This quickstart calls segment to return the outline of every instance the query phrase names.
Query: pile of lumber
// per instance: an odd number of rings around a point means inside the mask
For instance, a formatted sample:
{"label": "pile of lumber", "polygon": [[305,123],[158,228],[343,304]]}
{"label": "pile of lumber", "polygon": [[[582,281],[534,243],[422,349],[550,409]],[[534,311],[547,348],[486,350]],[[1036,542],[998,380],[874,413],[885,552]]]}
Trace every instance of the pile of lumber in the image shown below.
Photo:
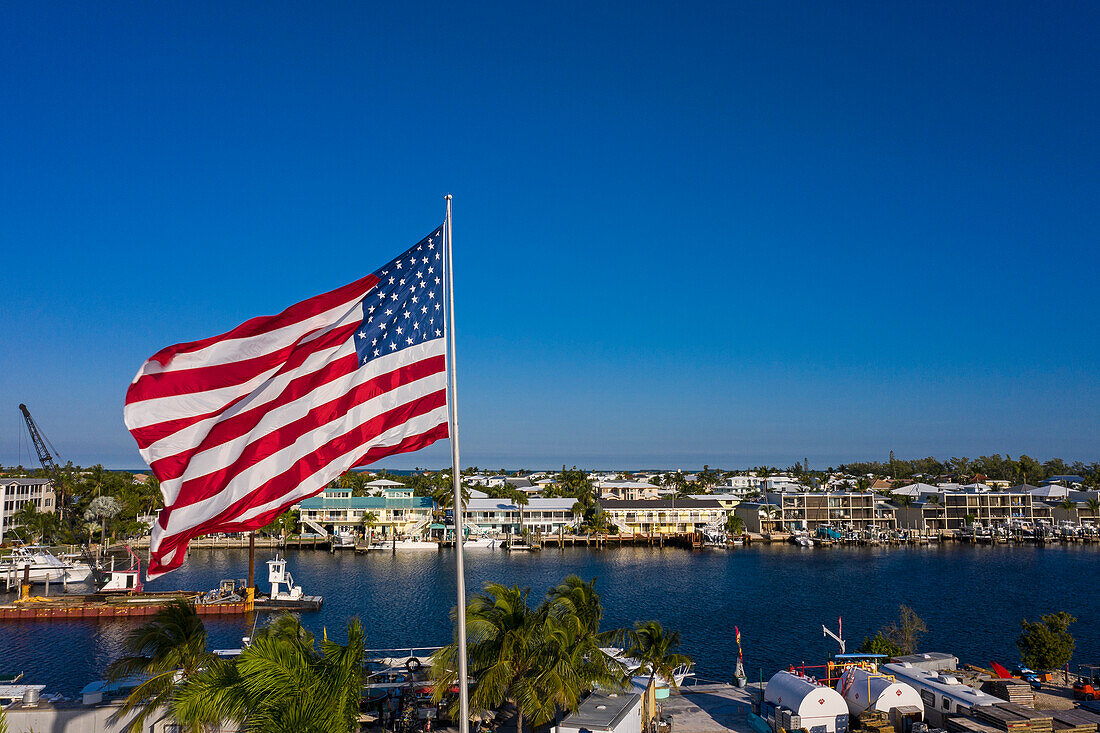
{"label": "pile of lumber", "polygon": [[1043,712],[1013,702],[1006,702],[993,705],[976,707],[971,710],[976,720],[1008,733],[1052,733],[1053,725],[1053,719],[1049,713]]}
{"label": "pile of lumber", "polygon": [[1027,682],[1017,679],[994,679],[986,682],[982,685],[982,690],[1003,700],[1013,703],[1031,705],[1034,701],[1034,694],[1031,687]]}
{"label": "pile of lumber", "polygon": [[948,732],[953,733],[999,733],[998,729],[974,719],[974,718],[962,716],[948,717],[945,724]]}
{"label": "pile of lumber", "polygon": [[1100,727],[1100,715],[1081,709],[1063,710],[1052,711],[1053,723],[1053,729],[1059,733],[1096,733]]}

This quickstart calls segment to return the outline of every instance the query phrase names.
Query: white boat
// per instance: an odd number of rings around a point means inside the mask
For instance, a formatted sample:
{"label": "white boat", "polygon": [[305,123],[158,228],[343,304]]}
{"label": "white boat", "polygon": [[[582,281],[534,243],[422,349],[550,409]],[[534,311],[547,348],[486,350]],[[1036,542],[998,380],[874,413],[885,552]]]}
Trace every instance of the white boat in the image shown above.
{"label": "white boat", "polygon": [[474,537],[468,538],[463,541],[463,549],[492,549],[500,546],[500,541],[492,537],[485,536],[483,537]]}
{"label": "white boat", "polygon": [[32,584],[43,584],[47,582],[81,583],[90,581],[94,572],[88,563],[73,561],[65,562],[54,555],[44,546],[14,546],[11,554],[0,560],[0,576],[4,577],[9,584],[18,584],[22,582],[27,567],[29,567],[29,579]]}
{"label": "white boat", "polygon": [[353,549],[357,546],[358,538],[354,533],[339,533],[339,532],[332,535],[333,549]]}
{"label": "white boat", "polygon": [[805,532],[798,532],[792,534],[790,538],[791,543],[801,547],[814,547],[814,542]]}
{"label": "white boat", "polygon": [[[649,684],[650,676],[648,669],[639,660],[626,656],[623,649],[612,647],[600,649],[616,661],[625,666],[630,676],[631,686],[635,692],[645,692]],[[673,671],[673,679],[678,689],[688,677],[694,677],[693,664],[687,664],[676,667]],[[670,691],[670,681],[659,674],[654,681],[656,698],[661,699],[668,698]]]}
{"label": "white boat", "polygon": [[436,542],[419,539],[403,539],[390,544],[398,550],[438,550],[440,545]]}

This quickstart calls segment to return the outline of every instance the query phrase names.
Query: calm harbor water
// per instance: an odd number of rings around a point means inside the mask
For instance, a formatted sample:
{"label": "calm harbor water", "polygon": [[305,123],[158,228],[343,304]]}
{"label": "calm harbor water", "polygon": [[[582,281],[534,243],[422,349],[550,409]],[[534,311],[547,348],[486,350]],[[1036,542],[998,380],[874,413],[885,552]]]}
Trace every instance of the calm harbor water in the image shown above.
{"label": "calm harbor water", "polygon": [[[951,652],[970,663],[1015,662],[1020,620],[1063,609],[1077,617],[1075,662],[1100,663],[1100,547],[1042,547],[931,546],[907,548],[856,548],[810,549],[784,545],[697,552],[675,549],[624,548],[595,551],[580,548],[529,554],[471,550],[466,556],[468,590],[490,580],[530,587],[534,604],[548,588],[570,573],[598,580],[607,627],[628,626],[635,620],[654,618],[682,633],[682,650],[696,660],[699,677],[728,681],[736,653],[733,625],[741,628],[746,666],[754,678],[791,663],[822,664],[837,646],[821,634],[822,623],[834,629],[839,615],[851,648],[895,616],[899,602],[911,605],[929,624],[924,649]],[[303,623],[319,635],[323,628],[341,638],[346,619],[358,615],[365,624],[370,647],[444,644],[450,640],[449,612],[454,603],[454,551],[429,551],[361,556],[302,550],[288,553],[290,571],[308,593],[326,597],[322,612],[302,614]],[[48,684],[48,690],[74,694],[120,652],[123,639],[135,623],[119,620],[54,623],[22,622],[0,624],[0,672],[25,671],[27,681]],[[246,576],[247,550],[194,550],[184,568],[149,585],[150,590],[213,588],[220,579]],[[208,620],[212,647],[236,647],[251,628],[245,617]],[[257,550],[257,581],[265,589],[267,551]]]}

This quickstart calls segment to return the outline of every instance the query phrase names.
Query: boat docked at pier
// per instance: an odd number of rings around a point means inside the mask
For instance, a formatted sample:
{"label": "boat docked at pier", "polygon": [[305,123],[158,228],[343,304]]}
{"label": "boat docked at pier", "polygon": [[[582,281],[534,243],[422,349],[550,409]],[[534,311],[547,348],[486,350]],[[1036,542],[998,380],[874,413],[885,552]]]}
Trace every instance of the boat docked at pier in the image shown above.
{"label": "boat docked at pier", "polygon": [[[631,688],[635,692],[645,692],[649,686],[651,675],[649,668],[646,664],[637,659],[627,656],[625,650],[615,647],[607,647],[600,649],[615,661],[623,666],[629,676]],[[677,666],[673,671],[672,680],[659,674],[654,678],[655,694],[657,699],[666,699],[674,686],[677,690],[688,678],[694,677],[693,664],[689,663]]]}
{"label": "boat docked at pier", "polygon": [[37,545],[16,545],[9,555],[0,560],[0,572],[9,588],[17,586],[26,578],[33,584],[58,583],[88,583],[93,577],[93,569],[89,563],[72,560],[61,560],[46,547]]}

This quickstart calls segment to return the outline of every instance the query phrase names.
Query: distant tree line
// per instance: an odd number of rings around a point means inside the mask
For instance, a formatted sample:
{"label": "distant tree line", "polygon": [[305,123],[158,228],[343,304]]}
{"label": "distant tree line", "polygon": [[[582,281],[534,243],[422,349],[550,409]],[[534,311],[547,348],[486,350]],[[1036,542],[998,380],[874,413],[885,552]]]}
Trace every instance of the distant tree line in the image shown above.
{"label": "distant tree line", "polygon": [[915,459],[897,459],[883,463],[876,461],[841,464],[836,470],[854,475],[871,475],[904,479],[920,475],[934,478],[947,475],[960,479],[968,479],[981,474],[989,479],[1035,484],[1053,476],[1076,475],[1084,478],[1095,487],[1100,481],[1100,463],[1092,462],[1087,464],[1080,461],[1069,463],[1059,457],[1042,462],[1023,453],[1015,461],[1011,456],[994,454],[973,459],[962,457],[954,457],[944,461],[931,457]]}

